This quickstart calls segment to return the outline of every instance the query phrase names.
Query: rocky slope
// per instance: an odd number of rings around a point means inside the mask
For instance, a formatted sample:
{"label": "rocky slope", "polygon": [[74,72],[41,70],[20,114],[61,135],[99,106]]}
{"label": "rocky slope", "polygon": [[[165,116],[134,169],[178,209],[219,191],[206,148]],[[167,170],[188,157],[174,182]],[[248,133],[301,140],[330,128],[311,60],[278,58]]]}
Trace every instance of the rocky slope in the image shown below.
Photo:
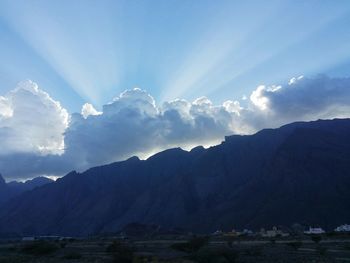
{"label": "rocky slope", "polygon": [[189,152],[176,148],[159,153],[146,160],[139,160],[136,156],[124,161],[90,169],[82,173],[72,172],[55,182],[22,194],[0,207],[0,233],[27,235],[39,234],[64,235],[84,235],[117,231],[132,222],[156,225],[168,228],[177,227],[191,231],[210,232],[220,229],[227,230],[233,228],[251,228],[256,229],[278,225],[289,226],[296,222],[307,225],[318,225],[330,229],[337,225],[350,222],[350,119],[337,119],[322,121],[293,123],[277,129],[267,129],[250,136],[230,136],[220,145],[206,149],[198,146]]}

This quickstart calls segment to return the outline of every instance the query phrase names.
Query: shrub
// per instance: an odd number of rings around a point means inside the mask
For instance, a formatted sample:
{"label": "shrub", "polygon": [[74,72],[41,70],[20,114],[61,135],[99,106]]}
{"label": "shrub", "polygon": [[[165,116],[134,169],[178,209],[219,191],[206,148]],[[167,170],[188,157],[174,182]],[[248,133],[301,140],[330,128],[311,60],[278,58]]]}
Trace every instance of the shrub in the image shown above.
{"label": "shrub", "polygon": [[209,240],[209,238],[207,237],[197,237],[193,238],[185,243],[176,243],[171,246],[173,249],[181,251],[190,253],[198,251],[201,248],[208,244]]}
{"label": "shrub", "polygon": [[209,248],[203,248],[198,251],[194,253],[190,256],[190,259],[196,262],[201,263],[235,263],[238,257],[238,253],[232,249],[224,248],[211,249]]}
{"label": "shrub", "polygon": [[316,243],[317,244],[322,240],[322,236],[318,235],[312,235],[311,237],[312,241]]}
{"label": "shrub", "polygon": [[37,241],[39,242],[35,242],[28,244],[27,244],[22,248],[22,252],[27,254],[39,256],[42,255],[46,255],[54,253],[58,248],[59,247],[55,244],[45,241]]}
{"label": "shrub", "polygon": [[127,245],[120,242],[114,241],[113,243],[109,245],[106,249],[106,252],[110,253],[114,256],[113,257],[114,262],[123,263],[132,263],[133,261],[134,253],[133,249],[128,246]]}
{"label": "shrub", "polygon": [[292,241],[294,242],[290,242],[286,244],[291,247],[295,250],[297,250],[302,246],[302,242],[300,241]]}
{"label": "shrub", "polygon": [[327,252],[327,248],[325,247],[318,247],[318,249],[317,249],[320,255],[324,256],[324,254],[325,256]]}
{"label": "shrub", "polygon": [[263,247],[261,246],[255,246],[248,249],[245,249],[243,253],[247,256],[258,257],[263,255]]}
{"label": "shrub", "polygon": [[60,245],[61,248],[65,248],[67,245],[67,243],[65,242],[61,242]]}
{"label": "shrub", "polygon": [[233,248],[233,244],[236,239],[234,238],[236,237],[228,237],[226,240],[228,247]]}
{"label": "shrub", "polygon": [[82,257],[82,255],[80,253],[76,252],[68,252],[70,253],[66,253],[63,257],[65,259],[70,259],[72,260],[77,259],[81,259]]}

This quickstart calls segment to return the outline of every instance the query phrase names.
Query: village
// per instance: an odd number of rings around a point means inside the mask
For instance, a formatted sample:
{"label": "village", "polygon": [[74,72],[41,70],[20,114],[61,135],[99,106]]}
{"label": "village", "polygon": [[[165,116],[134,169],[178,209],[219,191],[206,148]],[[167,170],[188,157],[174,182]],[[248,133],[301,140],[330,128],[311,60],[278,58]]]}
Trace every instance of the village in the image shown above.
{"label": "village", "polygon": [[303,262],[345,263],[350,261],[350,224],[342,224],[331,231],[326,231],[320,227],[310,227],[306,228],[296,224],[291,228],[279,227],[263,228],[255,232],[249,229],[225,231],[218,230],[209,235],[202,235],[191,233],[182,233],[171,231],[165,231],[158,227],[154,226],[137,225],[122,232],[106,235],[98,235],[86,237],[69,237],[53,235],[18,237],[14,238],[0,239],[0,263],[27,262],[92,262],[96,263],[103,262],[168,262],[172,263],[189,262],[207,263],[216,262],[238,263],[269,262],[284,262],[288,263]]}
{"label": "village", "polygon": [[292,229],[288,229],[284,227],[279,227],[281,228],[275,226],[270,229],[261,228],[260,231],[256,232],[248,229],[244,229],[240,231],[233,230],[229,232],[225,232],[220,230],[215,231],[211,236],[220,236],[237,237],[241,236],[256,237],[270,238],[279,237],[287,237],[293,235],[298,235],[302,234],[307,235],[320,235],[330,233],[350,233],[350,224],[344,224],[337,227],[332,231],[327,232],[320,227],[310,227],[306,230],[302,230],[302,226],[295,224]]}
{"label": "village", "polygon": [[[295,224],[292,228],[280,227],[275,226],[270,229],[261,228],[260,231],[255,232],[248,229],[244,229],[240,231],[234,229],[228,232],[218,230],[214,232],[209,236],[216,237],[229,237],[233,238],[237,237],[258,238],[280,238],[300,236],[304,235],[307,236],[322,235],[343,234],[350,233],[350,224],[344,224],[337,227],[332,231],[326,231],[320,227],[310,227],[304,231],[302,226]],[[13,238],[16,240],[20,240],[24,242],[29,241],[45,240],[48,241],[57,241],[77,239],[83,239],[85,238],[73,237],[69,237],[53,235],[46,235],[44,236],[25,236],[21,238]],[[157,236],[156,232],[143,233],[139,235],[122,232],[116,235],[112,235],[113,238],[120,239],[136,238],[145,237],[149,238],[153,236]],[[192,233],[186,233],[178,234],[168,233],[164,233],[159,235],[158,236],[190,236],[195,235]],[[103,237],[103,235],[95,237]],[[95,238],[93,237],[87,237],[90,238]]]}

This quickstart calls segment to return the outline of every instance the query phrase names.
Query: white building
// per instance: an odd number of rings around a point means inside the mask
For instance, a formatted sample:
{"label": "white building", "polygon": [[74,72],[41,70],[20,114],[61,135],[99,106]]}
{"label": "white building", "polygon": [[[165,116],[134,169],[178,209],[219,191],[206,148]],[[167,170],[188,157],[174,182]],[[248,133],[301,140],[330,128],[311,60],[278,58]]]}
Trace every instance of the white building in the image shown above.
{"label": "white building", "polygon": [[289,236],[289,233],[285,233],[281,230],[279,229],[275,226],[270,230],[266,230],[262,228],[260,232],[260,235],[263,237],[284,237]]}
{"label": "white building", "polygon": [[320,228],[315,228],[309,227],[309,230],[308,230],[303,233],[308,234],[322,234],[326,232],[321,228],[319,227]]}
{"label": "white building", "polygon": [[213,233],[211,234],[214,236],[219,236],[223,235],[223,232],[221,230],[217,230]]}
{"label": "white building", "polygon": [[253,233],[253,231],[248,229],[244,229],[242,233],[246,235],[252,235]]}
{"label": "white building", "polygon": [[24,237],[23,236],[22,241],[34,241],[37,239],[34,237]]}
{"label": "white building", "polygon": [[337,232],[350,232],[350,225],[346,224],[339,226],[337,228],[336,227],[334,231]]}

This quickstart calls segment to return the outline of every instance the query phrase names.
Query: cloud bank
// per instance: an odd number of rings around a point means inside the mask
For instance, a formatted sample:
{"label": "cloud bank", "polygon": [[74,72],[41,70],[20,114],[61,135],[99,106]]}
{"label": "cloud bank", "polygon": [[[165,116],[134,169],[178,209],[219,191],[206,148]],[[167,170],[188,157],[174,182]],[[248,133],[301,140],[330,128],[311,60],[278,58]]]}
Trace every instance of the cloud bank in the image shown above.
{"label": "cloud bank", "polygon": [[33,153],[45,155],[48,154],[61,154],[64,150],[64,132],[68,126],[68,122],[69,116],[67,111],[61,107],[60,103],[52,99],[47,93],[40,90],[36,84],[30,81],[26,81],[18,84],[17,88],[0,98],[0,138],[1,142],[0,155],[5,155],[19,153]]}
{"label": "cloud bank", "polygon": [[239,101],[229,100],[215,106],[207,97],[201,97],[191,102],[182,99],[178,99],[158,105],[150,94],[140,89],[127,90],[102,107],[103,111],[99,112],[89,103],[83,105],[81,113],[69,114],[60,104],[39,88],[34,82],[28,81],[20,83],[15,90],[0,98],[0,138],[3,143],[0,152],[0,172],[7,178],[25,178],[41,175],[61,175],[73,169],[82,170],[90,167],[128,158],[134,155],[144,157],[152,153],[171,147],[180,146],[188,149],[196,145],[212,145],[221,142],[226,134],[249,134],[263,128],[273,128],[294,121],[350,117],[350,78],[335,79],[324,76],[313,78],[294,78],[288,84],[279,86],[258,86],[242,106]]}
{"label": "cloud bank", "polygon": [[281,86],[270,86],[272,87],[261,86],[257,87],[251,94],[250,99],[252,106],[247,114],[245,121],[249,123],[252,128],[256,130],[268,127],[277,127],[290,122],[297,121],[307,121],[319,119],[342,118],[346,118],[350,117],[350,78],[331,78],[321,75],[315,78],[300,77],[291,79],[287,85]]}

